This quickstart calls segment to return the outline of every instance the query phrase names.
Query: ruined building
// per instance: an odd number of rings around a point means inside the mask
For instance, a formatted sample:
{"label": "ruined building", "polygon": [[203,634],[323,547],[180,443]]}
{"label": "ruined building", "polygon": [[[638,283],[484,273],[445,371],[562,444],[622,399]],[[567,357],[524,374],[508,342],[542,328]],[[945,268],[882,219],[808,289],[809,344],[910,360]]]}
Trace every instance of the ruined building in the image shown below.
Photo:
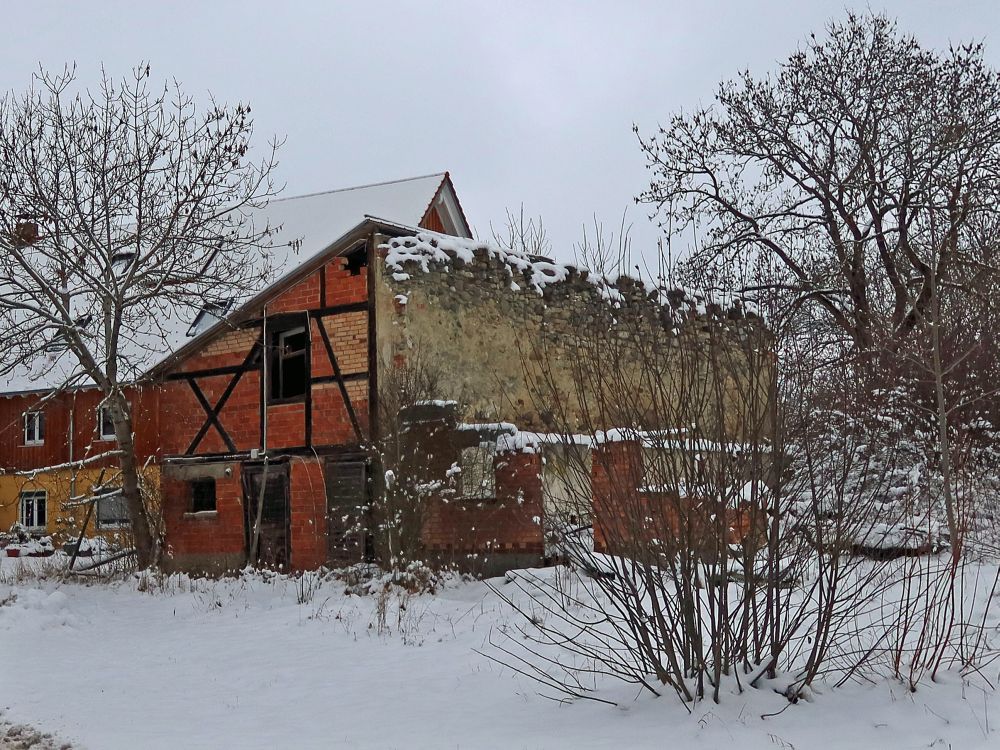
{"label": "ruined building", "polygon": [[[223,571],[250,563],[301,570],[406,554],[477,567],[485,572],[541,563],[546,555],[546,533],[556,512],[572,523],[588,524],[590,488],[570,478],[567,466],[587,467],[596,431],[614,427],[614,413],[604,408],[599,418],[577,392],[587,390],[573,364],[581,362],[580,326],[625,333],[617,339],[636,352],[681,318],[689,321],[711,313],[682,293],[671,298],[628,279],[613,281],[548,260],[474,241],[450,177],[437,175],[273,201],[266,210],[267,221],[282,226],[271,281],[245,299],[208,303],[193,319],[179,321],[173,338],[130,389],[137,450],[162,504],[168,566]],[[25,363],[4,388],[0,409],[0,527],[19,522],[35,534],[74,530],[81,518],[64,504],[113,470],[101,462],[28,474],[32,469],[68,464],[106,451],[114,442],[96,388],[80,387],[49,397],[60,371],[58,352],[39,362]],[[128,529],[127,513],[113,499],[98,506],[93,523],[102,532]],[[723,386],[736,395],[748,389],[738,375]],[[621,327],[630,315],[638,325]]]}

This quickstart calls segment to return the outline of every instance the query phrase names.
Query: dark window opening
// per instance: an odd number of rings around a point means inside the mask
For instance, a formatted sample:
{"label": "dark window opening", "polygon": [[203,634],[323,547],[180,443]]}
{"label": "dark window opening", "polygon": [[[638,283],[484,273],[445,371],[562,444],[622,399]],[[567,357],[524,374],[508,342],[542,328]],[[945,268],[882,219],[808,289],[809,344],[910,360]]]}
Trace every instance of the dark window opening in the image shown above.
{"label": "dark window opening", "polygon": [[275,400],[286,400],[304,397],[308,383],[307,359],[308,335],[304,326],[287,330],[275,332],[272,342],[271,398]]}
{"label": "dark window opening", "polygon": [[349,253],[346,257],[346,268],[352,276],[360,275],[363,269],[367,267],[367,249],[364,245]]}
{"label": "dark window opening", "polygon": [[191,511],[195,513],[209,511],[217,511],[216,488],[216,484],[215,479],[211,478],[193,480],[190,484],[191,494]]}

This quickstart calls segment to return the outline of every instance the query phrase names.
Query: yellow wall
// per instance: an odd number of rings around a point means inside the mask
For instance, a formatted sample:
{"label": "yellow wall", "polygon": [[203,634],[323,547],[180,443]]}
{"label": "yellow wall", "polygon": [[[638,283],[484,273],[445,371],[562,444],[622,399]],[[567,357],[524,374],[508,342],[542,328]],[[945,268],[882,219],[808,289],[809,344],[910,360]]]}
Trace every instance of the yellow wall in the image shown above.
{"label": "yellow wall", "polygon": [[[71,496],[84,494],[103,477],[101,469],[83,469],[75,472],[75,486],[73,472],[68,470],[40,473],[33,478],[9,474],[0,474],[0,530],[6,531],[20,518],[20,492],[27,490],[43,490],[47,491],[46,506],[46,534],[53,536],[55,542],[60,543],[78,535],[87,511],[87,507],[63,508]],[[100,535],[115,541],[129,531],[125,529],[97,529],[95,509],[88,524],[87,537]],[[159,478],[158,467],[153,467],[146,473],[152,481],[158,484]],[[105,481],[113,470],[106,470],[103,474]]]}

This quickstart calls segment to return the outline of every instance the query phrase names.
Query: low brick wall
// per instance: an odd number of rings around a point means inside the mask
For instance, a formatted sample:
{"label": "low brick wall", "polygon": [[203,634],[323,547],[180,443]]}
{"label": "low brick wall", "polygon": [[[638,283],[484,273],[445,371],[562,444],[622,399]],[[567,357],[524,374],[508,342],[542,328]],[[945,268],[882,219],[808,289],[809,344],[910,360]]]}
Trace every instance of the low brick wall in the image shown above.
{"label": "low brick wall", "polygon": [[753,515],[747,507],[721,507],[717,501],[695,497],[681,497],[674,491],[642,491],[645,482],[641,447],[637,441],[618,441],[599,446],[594,450],[592,467],[593,494],[594,543],[596,552],[634,556],[641,552],[668,553],[679,546],[695,549],[708,558],[717,553],[720,537],[725,536],[725,544],[740,543],[752,533]]}
{"label": "low brick wall", "polygon": [[[246,537],[241,462],[165,466],[161,482],[164,516],[167,532],[167,565],[172,568],[216,572],[241,567],[246,561]],[[326,562],[328,553],[326,509],[327,504],[322,462],[316,458],[304,459],[296,458],[289,463],[289,529],[290,563],[293,570],[316,569]],[[216,483],[216,511],[192,513],[189,481],[202,478],[214,478]]]}
{"label": "low brick wall", "polygon": [[[241,475],[241,463],[234,462],[185,466],[165,466],[161,473],[161,496],[166,533],[166,565],[171,568],[217,572],[241,567],[245,561],[245,539]],[[191,513],[190,480],[212,477],[216,483],[216,512]]]}
{"label": "low brick wall", "polygon": [[461,568],[489,574],[502,572],[513,567],[522,567],[541,564],[544,553],[543,511],[540,453],[512,453],[497,454],[494,463],[496,482],[496,498],[485,500],[435,498],[431,501],[423,529],[423,541],[429,556],[436,561],[455,564]]}

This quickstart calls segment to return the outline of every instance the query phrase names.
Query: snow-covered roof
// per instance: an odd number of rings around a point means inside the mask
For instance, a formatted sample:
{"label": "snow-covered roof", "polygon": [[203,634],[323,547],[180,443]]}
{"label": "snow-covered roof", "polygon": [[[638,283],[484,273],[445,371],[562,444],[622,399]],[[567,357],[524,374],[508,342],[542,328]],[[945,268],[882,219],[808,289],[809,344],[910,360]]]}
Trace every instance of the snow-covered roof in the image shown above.
{"label": "snow-covered roof", "polygon": [[[254,216],[255,225],[281,228],[271,239],[269,279],[262,287],[251,289],[229,306],[232,315],[333,247],[370,219],[413,227],[419,226],[434,205],[449,230],[468,236],[469,230],[446,172],[418,177],[273,200]],[[200,325],[191,330],[198,311],[163,309],[155,330],[133,336],[129,342],[130,350],[121,352],[135,378],[140,376],[183,347],[199,339],[213,329],[214,325]],[[7,394],[49,390],[63,386],[78,369],[70,351],[44,352],[32,361],[19,364],[8,376],[0,391]]]}

